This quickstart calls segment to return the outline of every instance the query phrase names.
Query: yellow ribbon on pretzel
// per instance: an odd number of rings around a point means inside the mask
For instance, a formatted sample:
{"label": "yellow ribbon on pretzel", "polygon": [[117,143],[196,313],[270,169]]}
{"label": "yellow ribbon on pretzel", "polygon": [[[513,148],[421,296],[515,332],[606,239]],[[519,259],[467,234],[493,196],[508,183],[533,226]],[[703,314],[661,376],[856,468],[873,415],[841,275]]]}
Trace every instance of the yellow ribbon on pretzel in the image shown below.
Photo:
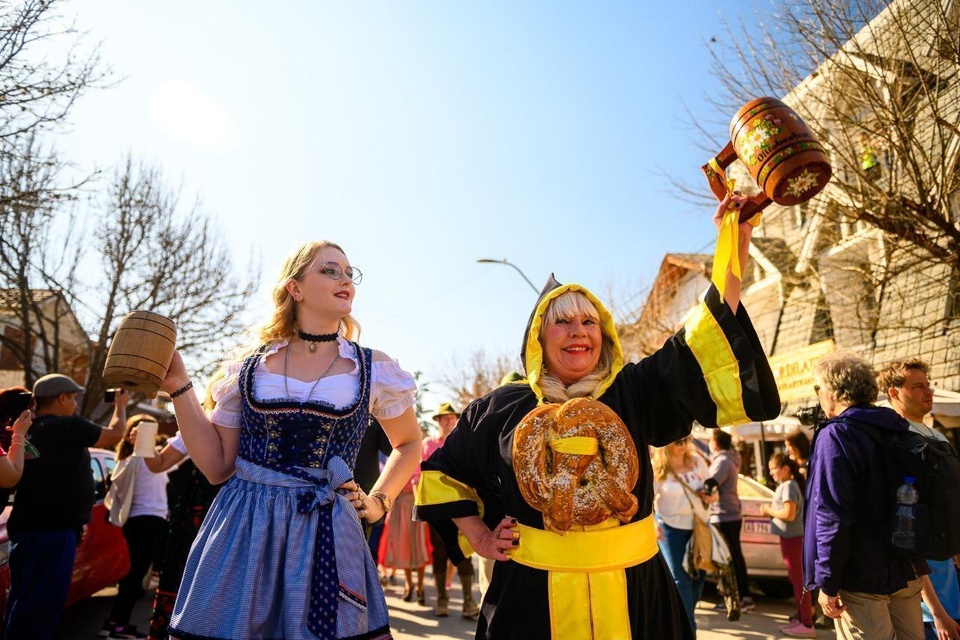
{"label": "yellow ribbon on pretzel", "polygon": [[558,453],[577,455],[596,455],[599,450],[598,439],[591,437],[567,437],[552,440],[548,442],[548,446],[554,451]]}

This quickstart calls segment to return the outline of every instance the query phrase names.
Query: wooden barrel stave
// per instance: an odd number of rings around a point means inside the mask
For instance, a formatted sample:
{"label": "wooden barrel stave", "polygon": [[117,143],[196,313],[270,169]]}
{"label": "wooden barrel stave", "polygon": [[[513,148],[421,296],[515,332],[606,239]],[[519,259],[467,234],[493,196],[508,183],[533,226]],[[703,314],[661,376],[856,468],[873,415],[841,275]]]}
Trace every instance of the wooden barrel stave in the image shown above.
{"label": "wooden barrel stave", "polygon": [[105,363],[103,379],[107,387],[121,387],[134,392],[140,392],[152,397],[157,393],[171,361],[176,341],[176,326],[172,321],[160,315],[146,311],[134,311],[124,317],[113,338]]}

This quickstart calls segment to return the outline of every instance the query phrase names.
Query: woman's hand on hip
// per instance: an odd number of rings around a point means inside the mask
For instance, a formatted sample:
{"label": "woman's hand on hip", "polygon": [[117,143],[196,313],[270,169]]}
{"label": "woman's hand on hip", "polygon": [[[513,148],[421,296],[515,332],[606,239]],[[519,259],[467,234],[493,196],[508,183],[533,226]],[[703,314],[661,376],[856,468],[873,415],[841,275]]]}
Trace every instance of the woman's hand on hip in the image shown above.
{"label": "woman's hand on hip", "polygon": [[352,506],[356,509],[359,517],[371,523],[377,522],[384,517],[385,512],[379,500],[371,499],[354,480],[349,480],[340,486],[338,489],[350,502]]}
{"label": "woman's hand on hip", "polygon": [[476,545],[472,544],[476,552],[483,557],[501,561],[510,560],[511,551],[517,548],[521,542],[519,532],[517,528],[518,523],[515,518],[505,517],[499,522],[495,528],[480,536]]}

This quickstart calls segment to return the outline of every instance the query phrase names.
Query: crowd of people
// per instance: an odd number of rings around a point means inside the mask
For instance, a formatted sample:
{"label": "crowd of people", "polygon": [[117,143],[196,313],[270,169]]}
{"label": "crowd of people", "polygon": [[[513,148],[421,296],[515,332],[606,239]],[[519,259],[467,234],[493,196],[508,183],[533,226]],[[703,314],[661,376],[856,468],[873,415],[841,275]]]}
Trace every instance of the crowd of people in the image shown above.
{"label": "crowd of people", "polygon": [[[390,620],[383,589],[392,571],[403,573],[402,599],[448,617],[453,572],[462,586],[462,617],[476,622],[477,638],[694,638],[706,572],[688,558],[699,527],[719,533],[733,599],[720,604],[739,615],[755,608],[740,540],[742,516],[737,487],[742,461],[728,431],[712,428],[706,453],[690,437],[693,421],[708,427],[775,418],[781,409],[775,381],[746,311],[739,305],[740,281],[731,270],[709,289],[691,319],[656,352],[637,363],[625,362],[612,316],[595,295],[582,286],[547,280],[521,338],[524,373],[506,376],[500,386],[461,411],[445,402],[433,414],[437,434],[426,437],[415,413],[415,379],[387,354],[359,345],[359,325],[350,313],[362,275],[339,246],[327,241],[304,243],[286,259],[273,290],[273,312],[250,347],[223,362],[201,403],[178,351],[160,387],[173,401],[179,432],[152,455],[130,456],[146,415],[126,416],[130,395],[118,390],[106,429],[75,415],[81,385],[61,374],[44,375],[32,388],[0,391],[0,416],[12,436],[0,464],[0,488],[17,486],[9,524],[11,585],[4,638],[52,638],[59,621],[78,543],[90,518],[93,496],[87,447],[117,447],[112,502],[132,560],[100,635],[105,638],[144,638],[129,620],[151,564],[159,576],[149,638],[390,638]],[[815,368],[816,391],[826,419],[811,442],[798,431],[765,461],[777,491],[761,512],[771,518],[794,594],[796,614],[780,631],[789,637],[816,637],[815,604],[833,622],[838,638],[960,638],[960,596],[954,562],[929,563],[890,556],[878,535],[883,499],[862,489],[880,485],[875,441],[849,426],[854,420],[892,431],[912,430],[930,438],[942,437],[922,422],[933,403],[926,366],[914,359],[888,364],[877,377],[867,362],[844,351],[825,356]],[[743,197],[731,194],[718,207],[715,224],[743,205]],[[737,257],[745,265],[752,226],[741,222]],[[474,553],[485,576],[480,602],[474,598]],[[425,582],[430,564],[436,600],[428,604]],[[882,388],[892,408],[874,405]]]}
{"label": "crowd of people", "polygon": [[[813,443],[801,429],[787,434],[782,447],[770,454],[768,469],[776,488],[772,502],[761,506],[761,514],[771,518],[771,532],[779,537],[782,556],[794,594],[796,612],[780,630],[787,637],[817,638],[817,628],[831,628],[839,639],[960,639],[960,591],[957,568],[960,556],[941,560],[926,560],[894,553],[883,536],[892,498],[883,494],[884,477],[888,472],[877,439],[910,430],[930,440],[949,442],[944,434],[923,421],[934,405],[927,365],[915,357],[888,362],[877,371],[862,357],[840,350],[823,357],[815,367],[815,390],[826,419],[815,428]],[[705,518],[706,510],[717,503],[703,489],[726,463],[739,470],[739,460],[729,454],[728,436],[717,430],[711,434],[712,461],[709,469],[686,437],[652,451],[660,545],[691,618],[704,575],[693,575],[681,564],[691,539],[694,517]],[[737,536],[723,531],[733,551]],[[886,395],[888,407],[876,404],[879,393]],[[870,428],[879,430],[880,436],[870,436]]]}

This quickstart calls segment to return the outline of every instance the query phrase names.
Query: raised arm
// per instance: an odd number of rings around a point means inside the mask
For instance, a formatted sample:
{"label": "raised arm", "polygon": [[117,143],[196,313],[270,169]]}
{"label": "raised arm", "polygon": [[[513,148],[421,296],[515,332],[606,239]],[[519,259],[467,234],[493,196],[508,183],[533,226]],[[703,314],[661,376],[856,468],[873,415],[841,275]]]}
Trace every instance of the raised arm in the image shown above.
{"label": "raised arm", "polygon": [[179,352],[175,350],[166,377],[159,388],[171,394],[179,428],[185,444],[195,464],[212,484],[221,484],[233,475],[239,446],[240,430],[214,425],[207,417],[193,389],[188,387],[191,383]]}
{"label": "raised arm", "polygon": [[7,488],[12,487],[18,483],[22,475],[24,462],[24,453],[26,442],[26,434],[32,424],[33,416],[31,411],[25,410],[7,430],[13,432],[10,446],[6,456],[0,459],[0,487]]}
{"label": "raised arm", "polygon": [[[727,269],[725,282],[724,299],[734,313],[738,310],[742,286],[741,278],[745,270],[749,256],[749,246],[754,226],[750,221],[738,223],[738,235],[737,252],[741,273],[740,279],[733,272],[731,267]],[[724,215],[730,210],[739,211],[748,199],[748,197],[733,193],[728,195],[721,200],[713,217],[714,224],[720,230]]]}
{"label": "raised arm", "polygon": [[161,473],[171,468],[186,458],[186,455],[169,445],[165,445],[154,457],[144,459],[146,466],[154,473]]}
{"label": "raised arm", "polygon": [[114,411],[110,423],[102,432],[93,446],[100,448],[112,448],[122,439],[126,426],[127,417],[126,412],[127,404],[129,403],[130,393],[124,389],[117,389],[114,399]]}

